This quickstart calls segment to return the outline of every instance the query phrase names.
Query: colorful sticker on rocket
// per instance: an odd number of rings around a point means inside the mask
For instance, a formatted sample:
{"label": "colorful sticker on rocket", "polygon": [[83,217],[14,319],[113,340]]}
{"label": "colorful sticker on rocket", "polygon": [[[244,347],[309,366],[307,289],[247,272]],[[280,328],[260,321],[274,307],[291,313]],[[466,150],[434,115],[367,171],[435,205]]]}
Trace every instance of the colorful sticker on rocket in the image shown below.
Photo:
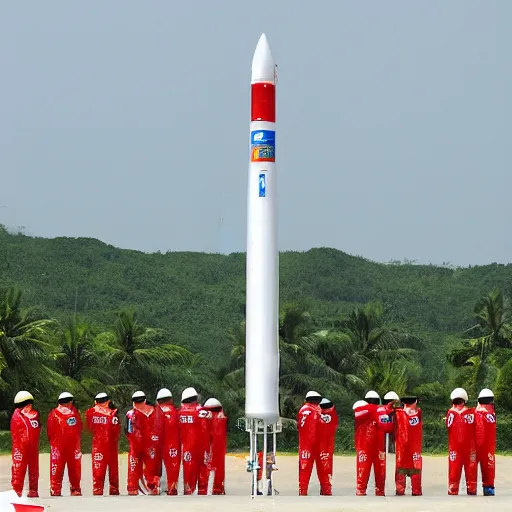
{"label": "colorful sticker on rocket", "polygon": [[266,197],[266,174],[264,173],[260,173],[259,176],[258,180],[259,180],[258,186],[259,190],[259,197]]}
{"label": "colorful sticker on rocket", "polygon": [[257,130],[251,132],[251,162],[275,162],[275,131],[267,130]]}

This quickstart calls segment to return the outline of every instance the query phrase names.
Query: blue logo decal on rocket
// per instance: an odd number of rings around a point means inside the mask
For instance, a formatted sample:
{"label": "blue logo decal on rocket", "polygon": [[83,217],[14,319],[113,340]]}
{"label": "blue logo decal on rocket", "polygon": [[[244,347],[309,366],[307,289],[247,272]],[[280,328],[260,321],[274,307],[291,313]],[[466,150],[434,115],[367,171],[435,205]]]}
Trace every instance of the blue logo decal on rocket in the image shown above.
{"label": "blue logo decal on rocket", "polygon": [[275,162],[275,131],[267,130],[256,130],[251,132],[251,162]]}
{"label": "blue logo decal on rocket", "polygon": [[259,180],[258,186],[259,190],[259,197],[266,197],[266,174],[264,173],[260,173],[259,176],[258,180]]}

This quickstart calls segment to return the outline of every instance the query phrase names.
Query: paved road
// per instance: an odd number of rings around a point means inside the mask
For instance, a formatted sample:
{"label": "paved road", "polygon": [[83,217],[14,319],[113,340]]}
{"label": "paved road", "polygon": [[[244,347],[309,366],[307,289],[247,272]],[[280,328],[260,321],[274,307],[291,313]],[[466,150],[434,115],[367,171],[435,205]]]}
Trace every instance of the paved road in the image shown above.
{"label": "paved road", "polygon": [[[159,511],[176,510],[205,512],[222,508],[224,512],[245,510],[243,512],[262,511],[329,511],[374,510],[378,507],[392,507],[394,511],[408,511],[415,512],[464,510],[470,512],[492,506],[493,512],[512,509],[512,457],[497,457],[497,496],[492,498],[480,496],[472,497],[463,494],[457,497],[447,496],[447,457],[424,457],[423,489],[424,497],[395,497],[392,478],[388,478],[387,487],[388,496],[383,498],[374,496],[354,497],[355,461],[353,457],[335,457],[335,466],[333,487],[334,497],[320,497],[318,484],[314,475],[309,497],[297,497],[297,479],[298,467],[297,458],[292,456],[282,456],[278,458],[279,471],[275,473],[275,486],[280,494],[274,498],[263,496],[253,500],[249,497],[250,477],[245,470],[245,457],[232,455],[227,458],[226,496],[186,496],[92,497],[91,486],[90,456],[85,454],[83,462],[83,497],[49,498],[49,457],[45,453],[41,458],[40,498],[37,502],[46,506],[49,512],[68,512],[72,510],[79,512],[95,512],[110,511],[135,512],[146,506],[153,508],[157,506]],[[0,490],[8,490],[10,486],[10,457],[0,457]],[[126,455],[120,455],[120,476],[123,488],[126,481]],[[389,476],[394,470],[394,457],[390,455],[388,461]],[[69,489],[65,477],[64,494],[69,494]],[[373,482],[370,482],[369,493],[373,493]]]}

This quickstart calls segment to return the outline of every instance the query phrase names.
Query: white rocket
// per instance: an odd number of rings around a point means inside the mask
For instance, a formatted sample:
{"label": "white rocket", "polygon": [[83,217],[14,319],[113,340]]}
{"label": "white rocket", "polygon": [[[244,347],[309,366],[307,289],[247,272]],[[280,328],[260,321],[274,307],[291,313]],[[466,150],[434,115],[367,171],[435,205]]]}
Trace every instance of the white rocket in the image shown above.
{"label": "white rocket", "polygon": [[278,333],[279,311],[279,260],[277,234],[277,188],[275,154],[275,102],[276,68],[266,36],[263,34],[260,38],[253,57],[251,83],[250,159],[248,175],[246,279],[246,346],[245,387],[246,393],[245,414],[247,419],[260,420],[267,425],[277,424],[279,417],[279,346]]}

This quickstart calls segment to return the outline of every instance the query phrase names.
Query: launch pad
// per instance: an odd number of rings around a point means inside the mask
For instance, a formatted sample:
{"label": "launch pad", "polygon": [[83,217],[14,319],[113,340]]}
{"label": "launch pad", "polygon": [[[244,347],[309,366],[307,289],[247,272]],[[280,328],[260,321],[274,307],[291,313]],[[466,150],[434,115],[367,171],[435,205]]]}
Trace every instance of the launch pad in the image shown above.
{"label": "launch pad", "polygon": [[[271,496],[276,493],[273,483],[273,472],[276,466],[277,434],[282,431],[282,425],[280,421],[269,425],[265,421],[257,419],[246,419],[246,426],[245,431],[250,433],[250,454],[247,460],[247,472],[251,472],[251,481],[252,483],[251,494],[253,498],[259,495],[266,495]],[[263,485],[259,489],[257,476],[260,469],[262,470],[262,475],[261,482],[266,481],[266,494]],[[258,455],[260,444],[262,447],[261,467],[258,459]],[[272,442],[269,450],[269,436],[271,436]],[[258,440],[261,439],[261,444]]]}

